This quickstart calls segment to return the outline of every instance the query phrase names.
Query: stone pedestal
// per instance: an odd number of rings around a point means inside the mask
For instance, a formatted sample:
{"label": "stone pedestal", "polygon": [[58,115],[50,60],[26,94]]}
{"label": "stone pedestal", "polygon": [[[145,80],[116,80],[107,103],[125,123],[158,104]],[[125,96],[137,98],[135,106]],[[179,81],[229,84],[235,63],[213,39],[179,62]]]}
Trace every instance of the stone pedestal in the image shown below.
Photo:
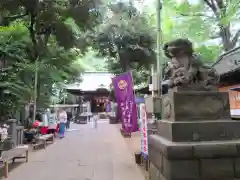
{"label": "stone pedestal", "polygon": [[157,122],[158,133],[149,136],[149,141],[150,180],[231,180],[240,178],[240,121],[231,120],[230,115],[230,110],[228,97],[228,93],[214,92],[170,92],[168,97],[165,97],[164,101],[164,119]]}
{"label": "stone pedestal", "polygon": [[8,119],[6,123],[9,125],[8,134],[8,136],[11,137],[12,145],[13,148],[17,146],[17,120],[15,119],[9,119],[9,121]]}

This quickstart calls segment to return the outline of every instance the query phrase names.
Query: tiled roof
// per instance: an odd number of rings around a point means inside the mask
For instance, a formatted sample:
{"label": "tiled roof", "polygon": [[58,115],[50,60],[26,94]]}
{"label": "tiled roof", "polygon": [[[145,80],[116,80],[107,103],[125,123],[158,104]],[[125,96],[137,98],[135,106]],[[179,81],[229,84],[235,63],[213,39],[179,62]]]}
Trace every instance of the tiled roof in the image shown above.
{"label": "tiled roof", "polygon": [[220,56],[216,62],[212,65],[217,71],[220,75],[227,74],[234,71],[238,70],[240,67],[240,47],[237,47],[227,52]]}

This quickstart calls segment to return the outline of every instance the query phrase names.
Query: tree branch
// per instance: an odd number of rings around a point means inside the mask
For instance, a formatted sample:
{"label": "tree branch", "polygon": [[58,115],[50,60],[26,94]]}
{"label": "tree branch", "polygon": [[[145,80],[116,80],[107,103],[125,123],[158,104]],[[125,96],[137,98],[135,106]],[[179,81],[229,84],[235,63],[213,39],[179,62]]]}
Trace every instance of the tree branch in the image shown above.
{"label": "tree branch", "polygon": [[208,0],[202,0],[212,9],[214,9],[214,5],[212,1],[211,2]]}
{"label": "tree branch", "polygon": [[240,28],[236,33],[232,39],[232,42],[231,42],[233,46],[234,47],[238,41],[238,40],[240,36]]}
{"label": "tree branch", "polygon": [[16,15],[4,17],[4,19],[6,19],[12,21],[13,21],[17,19],[22,18],[28,15],[28,13],[23,13],[25,14]]}
{"label": "tree branch", "polygon": [[210,39],[214,40],[215,39],[221,38],[221,36],[219,35],[214,35],[210,36]]}
{"label": "tree branch", "polygon": [[200,13],[190,14],[180,13],[181,16],[193,16],[197,17],[195,16],[200,17],[205,17],[209,18],[214,19],[214,17],[206,15],[207,14]]}
{"label": "tree branch", "polygon": [[[213,0],[208,1],[210,0],[203,0],[209,7],[213,12],[217,18],[219,18],[219,14],[217,8],[214,3]],[[211,2],[210,3],[210,1],[211,1]]]}

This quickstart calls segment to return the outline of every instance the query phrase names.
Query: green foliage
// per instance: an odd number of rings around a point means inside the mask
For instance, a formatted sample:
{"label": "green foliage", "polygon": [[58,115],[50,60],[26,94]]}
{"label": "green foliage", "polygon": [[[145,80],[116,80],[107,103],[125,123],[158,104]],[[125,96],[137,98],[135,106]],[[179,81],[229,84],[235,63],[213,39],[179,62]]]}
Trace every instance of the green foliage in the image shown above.
{"label": "green foliage", "polygon": [[108,58],[100,57],[99,58],[97,51],[93,50],[92,48],[88,48],[84,55],[78,58],[77,62],[79,63],[82,68],[86,71],[93,71],[91,72],[98,71],[107,71],[106,64],[106,59]]}
{"label": "green foliage", "polygon": [[25,21],[29,29],[33,43],[36,35],[40,40],[44,36],[54,35],[59,45],[64,47],[68,49],[72,47],[75,43],[74,33],[71,28],[65,22],[68,18],[72,18],[78,27],[83,30],[91,28],[98,22],[99,18],[99,13],[96,7],[99,2],[94,0],[44,0],[40,1],[36,0],[2,0],[0,3],[0,8],[2,12],[2,19],[0,19],[0,25],[4,25],[7,26],[11,22],[16,19],[23,18]]}
{"label": "green foliage", "polygon": [[[100,20],[99,11],[96,7],[100,3],[96,0],[17,0],[0,0],[0,69],[1,67],[0,84],[1,92],[3,95],[3,90],[7,91],[9,95],[4,98],[4,104],[1,103],[1,109],[8,109],[12,111],[24,104],[33,100],[34,78],[36,70],[38,72],[37,99],[39,107],[43,107],[49,101],[52,94],[55,90],[53,85],[59,83],[67,83],[72,81],[79,80],[79,72],[83,71],[80,64],[76,62],[81,52],[77,47],[80,40],[81,33],[94,27]],[[0,111],[2,113],[8,113]]]}
{"label": "green foliage", "polygon": [[[204,61],[208,63],[215,61],[220,54],[224,51],[231,49],[237,45],[240,33],[240,31],[237,25],[237,19],[239,19],[240,11],[239,6],[239,0],[229,1],[216,0],[210,1],[209,0],[193,1],[184,0],[178,3],[174,0],[163,0],[163,7],[161,13],[161,22],[163,42],[162,43],[172,40],[176,38],[186,38],[190,39],[193,43],[195,47],[196,52],[201,55]],[[144,9],[152,28],[156,28],[156,13],[155,4]],[[214,7],[218,5],[217,4],[223,2],[222,6],[226,8],[219,9],[219,7]],[[235,27],[235,30],[232,28]]]}
{"label": "green foliage", "polygon": [[110,71],[114,73],[124,72],[132,69],[149,68],[149,65],[155,61],[155,51],[154,53],[155,40],[154,35],[152,29],[148,25],[148,21],[145,16],[138,11],[131,3],[125,3],[120,2],[116,3],[113,3],[108,6],[109,9],[106,14],[103,23],[99,26],[97,28],[94,39],[93,47],[99,51],[101,55],[108,57],[107,66]]}
{"label": "green foliage", "polygon": [[237,22],[240,17],[240,0],[226,0],[228,1],[220,0],[203,0],[193,3],[187,0],[177,4],[174,0],[166,0],[164,5],[168,8],[172,9],[175,13],[174,16],[177,21],[174,21],[175,26],[174,29],[183,36],[188,37],[193,40],[197,42],[204,42],[210,40],[220,40],[224,51],[230,50],[236,46],[238,42],[240,34],[240,30],[237,26]]}
{"label": "green foliage", "polygon": [[195,52],[196,50],[197,54],[199,54],[202,59],[203,62],[206,63],[210,64],[214,62],[216,59],[221,53],[221,47],[212,45],[214,46],[207,45],[209,46],[202,45],[197,48],[195,48]]}

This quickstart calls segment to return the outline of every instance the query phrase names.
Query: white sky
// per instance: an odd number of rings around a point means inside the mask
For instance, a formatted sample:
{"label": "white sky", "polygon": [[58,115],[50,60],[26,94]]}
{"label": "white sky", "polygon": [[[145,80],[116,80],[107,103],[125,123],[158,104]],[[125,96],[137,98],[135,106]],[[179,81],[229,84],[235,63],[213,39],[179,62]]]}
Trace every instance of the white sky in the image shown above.
{"label": "white sky", "polygon": [[[141,10],[145,7],[150,6],[148,5],[153,5],[155,1],[156,2],[158,1],[156,0],[135,0],[134,2],[136,6],[139,10]],[[177,3],[180,3],[184,1],[187,1],[193,4],[197,3],[200,1],[198,0],[176,0]],[[121,0],[124,1],[129,1],[127,0]]]}
{"label": "white sky", "polygon": [[113,77],[113,75],[108,73],[91,73],[85,72],[81,77],[83,81],[79,84],[72,84],[67,86],[67,89],[79,89],[87,91],[87,90],[91,91],[91,90],[93,91],[101,87],[101,86],[107,89],[109,89],[109,87],[111,83],[111,77]]}

